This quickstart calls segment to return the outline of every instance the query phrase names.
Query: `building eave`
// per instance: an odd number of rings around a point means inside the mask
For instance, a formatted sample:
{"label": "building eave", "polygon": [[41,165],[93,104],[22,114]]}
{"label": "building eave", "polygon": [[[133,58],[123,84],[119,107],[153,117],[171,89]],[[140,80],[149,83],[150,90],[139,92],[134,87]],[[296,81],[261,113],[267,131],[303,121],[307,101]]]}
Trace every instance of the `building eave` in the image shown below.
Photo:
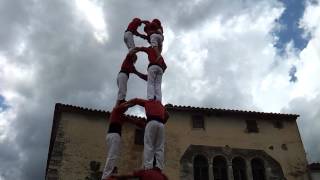
{"label": "building eave", "polygon": [[221,116],[225,115],[226,116],[230,115],[233,116],[241,116],[248,117],[265,119],[282,120],[292,120],[296,121],[299,116],[300,115],[295,114],[273,113],[269,112],[248,111],[240,110],[229,109],[209,108],[201,107],[185,106],[166,104],[166,109],[170,111],[180,111],[199,112],[215,114]]}

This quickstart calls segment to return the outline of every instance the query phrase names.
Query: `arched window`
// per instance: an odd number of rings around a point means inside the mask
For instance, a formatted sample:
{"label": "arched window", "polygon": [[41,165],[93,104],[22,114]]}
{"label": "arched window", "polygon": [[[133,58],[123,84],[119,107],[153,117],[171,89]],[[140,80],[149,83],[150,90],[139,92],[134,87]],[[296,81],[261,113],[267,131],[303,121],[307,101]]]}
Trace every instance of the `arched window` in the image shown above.
{"label": "arched window", "polygon": [[262,160],[257,158],[255,158],[251,160],[251,166],[252,170],[253,180],[266,180],[265,173],[265,169],[264,164]]}
{"label": "arched window", "polygon": [[246,171],[246,164],[245,162],[242,158],[238,157],[237,157],[232,160],[232,164],[234,180],[247,180]]}
{"label": "arched window", "polygon": [[195,157],[193,162],[194,172],[194,180],[209,180],[208,169],[208,162],[206,158],[207,157],[201,156],[203,155],[199,155]]}
{"label": "arched window", "polygon": [[214,180],[228,180],[227,167],[227,163],[224,157],[220,156],[218,156],[213,159],[213,170]]}

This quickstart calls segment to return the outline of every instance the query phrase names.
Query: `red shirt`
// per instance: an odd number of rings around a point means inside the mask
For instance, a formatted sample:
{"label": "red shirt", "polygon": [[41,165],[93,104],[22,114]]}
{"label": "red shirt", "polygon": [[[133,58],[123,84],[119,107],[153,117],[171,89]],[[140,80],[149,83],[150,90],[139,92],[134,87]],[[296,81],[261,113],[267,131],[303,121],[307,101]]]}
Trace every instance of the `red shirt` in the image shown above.
{"label": "red shirt", "polygon": [[130,22],[127,28],[127,31],[131,31],[132,33],[136,33],[138,28],[141,24],[142,23],[140,19],[136,18],[134,20]]}
{"label": "red shirt", "polygon": [[160,101],[154,100],[147,100],[135,98],[136,99],[132,100],[132,103],[135,104],[142,106],[145,108],[146,115],[148,120],[159,120],[165,123],[165,108],[161,103]]}
{"label": "red shirt", "polygon": [[133,73],[133,71],[135,67],[134,68],[134,63],[132,59],[132,55],[130,55],[128,54],[124,60],[121,67],[121,71],[130,74],[128,73]]}
{"label": "red shirt", "polygon": [[141,170],[134,173],[134,175],[139,177],[142,180],[168,180],[168,179],[162,172],[158,170],[151,169],[149,170]]}
{"label": "red shirt", "polygon": [[109,126],[108,133],[119,133],[120,137],[121,136],[122,126],[124,122],[132,123],[133,124],[141,128],[144,128],[145,126],[145,121],[143,120],[129,117],[124,114],[128,108],[128,106],[124,103],[120,105],[115,107],[114,107],[109,118],[110,123]]}
{"label": "red shirt", "polygon": [[113,123],[122,125],[126,119],[126,116],[123,114],[126,112],[127,108],[126,106],[120,105],[115,107],[114,107],[111,113],[109,120],[110,120],[110,124]]}
{"label": "red shirt", "polygon": [[152,47],[141,47],[137,48],[138,51],[142,51],[146,53],[147,53],[148,57],[149,63],[148,67],[152,65],[159,65],[163,70],[164,71],[165,71],[167,67],[165,62],[162,56],[161,55],[160,59],[156,60],[157,59],[157,55],[155,51]]}

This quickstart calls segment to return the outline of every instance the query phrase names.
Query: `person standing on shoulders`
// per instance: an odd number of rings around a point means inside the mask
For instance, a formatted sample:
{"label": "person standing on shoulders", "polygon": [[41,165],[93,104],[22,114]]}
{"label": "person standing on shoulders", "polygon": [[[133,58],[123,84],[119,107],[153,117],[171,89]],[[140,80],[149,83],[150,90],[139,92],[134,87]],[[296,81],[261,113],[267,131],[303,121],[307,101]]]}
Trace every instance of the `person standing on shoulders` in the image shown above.
{"label": "person standing on shoulders", "polygon": [[123,61],[120,71],[117,76],[117,80],[118,92],[116,105],[120,103],[125,102],[125,100],[127,92],[127,83],[131,73],[133,73],[137,75],[139,77],[145,80],[147,80],[147,75],[145,75],[137,71],[134,65],[136,63],[137,59],[137,57],[135,53],[128,53],[126,57]]}
{"label": "person standing on shoulders", "polygon": [[[162,171],[164,167],[164,155],[165,133],[165,124],[169,117],[169,115],[165,108],[160,101],[156,100],[147,100],[135,98],[126,102],[132,106],[137,105],[144,106],[147,119],[147,123],[145,129],[144,139],[143,162],[143,166],[145,170],[151,169],[155,168]],[[153,165],[154,157],[156,161],[154,168]]]}
{"label": "person standing on shoulders", "polygon": [[133,49],[133,53],[140,52],[144,52],[146,53],[148,57],[149,63],[147,71],[148,72],[147,79],[147,99],[155,99],[161,102],[162,100],[161,83],[162,85],[162,77],[167,67],[165,62],[162,56],[157,61],[157,55],[155,50],[151,46],[149,47],[137,47]]}
{"label": "person standing on shoulders", "polygon": [[138,36],[142,38],[146,38],[146,36],[142,34],[139,33],[137,29],[142,23],[146,23],[145,22],[138,18],[134,18],[129,24],[124,34],[124,41],[129,51],[130,52],[135,46],[134,40],[134,36],[132,35]]}
{"label": "person standing on shoulders", "polygon": [[109,118],[109,128],[106,136],[107,150],[108,152],[105,166],[103,172],[102,176],[102,180],[107,180],[111,175],[115,173],[115,172],[117,161],[119,157],[121,149],[121,139],[122,127],[123,123],[128,122],[136,125],[142,128],[146,127],[145,126],[145,122],[141,120],[136,120],[124,114],[127,110],[127,109],[133,105],[126,103],[121,103],[113,108]]}

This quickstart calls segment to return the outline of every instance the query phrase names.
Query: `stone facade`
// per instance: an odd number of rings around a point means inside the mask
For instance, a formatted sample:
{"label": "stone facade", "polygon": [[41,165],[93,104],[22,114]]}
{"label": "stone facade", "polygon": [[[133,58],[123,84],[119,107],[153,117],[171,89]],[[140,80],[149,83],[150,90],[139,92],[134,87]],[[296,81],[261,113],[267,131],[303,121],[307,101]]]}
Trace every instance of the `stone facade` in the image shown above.
{"label": "stone facade", "polygon": [[[248,180],[253,180],[250,162],[254,158],[260,158],[264,164],[266,179],[308,180],[307,162],[305,153],[296,122],[297,115],[265,113],[217,109],[200,108],[166,105],[171,117],[166,125],[165,167],[164,171],[170,179],[194,179],[193,167],[195,155],[203,155],[208,160],[208,166],[209,180],[214,180],[212,169],[214,157],[221,156],[226,159],[228,166],[228,174],[229,180],[233,179],[232,162],[235,157],[242,157],[246,164],[246,176]],[[108,125],[108,112],[93,110],[61,104],[56,105],[52,130],[48,158],[46,176],[47,180],[70,180],[99,179],[105,162],[106,150],[105,138]],[[119,161],[118,169],[119,173],[127,173],[141,167],[143,145],[135,142],[137,129],[134,125],[125,124],[123,128],[121,157]],[[250,121],[257,127],[252,132]],[[194,117],[201,120],[195,122]]]}
{"label": "stone facade", "polygon": [[[248,180],[252,180],[253,178],[251,168],[252,170],[251,164],[251,160],[257,158],[261,159],[264,163],[264,167],[266,171],[264,175],[265,175],[265,179],[285,179],[282,169],[279,163],[270,156],[261,150],[241,149],[226,147],[219,147],[196,145],[190,145],[186,151],[183,155],[180,161],[181,167],[180,173],[180,178],[184,180],[194,180],[193,165],[193,161],[196,156],[201,155],[205,157],[209,162],[213,162],[214,158],[219,156],[224,158],[226,160],[228,179],[234,179],[233,173],[232,160],[237,157],[241,158],[245,161],[246,176]],[[214,179],[214,174],[210,170],[213,169],[213,163],[209,163],[209,179]]]}

